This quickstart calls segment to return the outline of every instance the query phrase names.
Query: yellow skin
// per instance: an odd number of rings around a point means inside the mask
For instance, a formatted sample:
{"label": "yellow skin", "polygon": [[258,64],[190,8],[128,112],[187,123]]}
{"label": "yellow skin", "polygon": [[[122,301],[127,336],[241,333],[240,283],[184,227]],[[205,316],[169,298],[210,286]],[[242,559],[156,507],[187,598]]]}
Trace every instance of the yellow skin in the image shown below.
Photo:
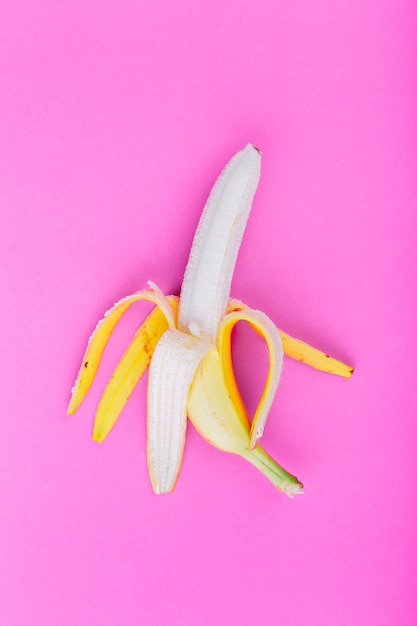
{"label": "yellow skin", "polygon": [[[266,326],[245,305],[237,300],[230,300],[227,314],[219,325],[217,343],[210,348],[197,368],[188,398],[188,416],[202,436],[214,446],[222,450],[240,455],[254,465],[268,477],[279,490],[283,490],[290,496],[302,492],[302,484],[273,460],[258,443],[253,429],[262,410],[271,381],[272,361],[259,405],[251,422],[238,389],[234,374],[231,353],[231,335],[236,322],[247,321],[265,340],[272,360],[274,352]],[[133,390],[148,366],[157,343],[166,330],[176,324],[179,300],[176,296],[165,296],[152,290],[143,291],[123,299],[108,311],[90,338],[74,388],[67,414],[74,414],[86,396],[96,375],[105,347],[115,327],[126,310],[138,300],[148,299],[158,305],[147,317],[134,336],[111,376],[99,403],[94,424],[93,439],[100,442],[106,438],[119,416]],[[331,373],[348,379],[353,372],[352,368],[303,342],[279,330],[284,352],[288,356],[325,372]],[[167,312],[169,308],[173,314],[171,318]]]}
{"label": "yellow skin", "polygon": [[[161,336],[169,327],[166,317],[160,308],[156,307],[147,317],[136,333],[110,377],[97,409],[93,435],[94,440],[101,442],[105,439],[115,423],[136,385],[149,365],[154,350]],[[121,317],[131,305],[139,300],[148,299],[141,294],[131,296],[116,304],[99,323],[90,339],[76,380],[68,410],[69,415],[73,415],[86,396],[96,375],[104,350],[113,331]],[[171,296],[167,298],[177,315],[179,297]]]}

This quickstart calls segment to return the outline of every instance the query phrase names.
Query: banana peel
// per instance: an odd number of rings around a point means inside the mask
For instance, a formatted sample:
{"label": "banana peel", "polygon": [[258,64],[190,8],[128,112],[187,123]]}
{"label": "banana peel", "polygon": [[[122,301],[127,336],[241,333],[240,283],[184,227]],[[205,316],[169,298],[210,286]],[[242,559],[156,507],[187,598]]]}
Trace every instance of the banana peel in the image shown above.
{"label": "banana peel", "polygon": [[[259,444],[250,444],[251,422],[237,385],[233,370],[231,337],[234,326],[240,321],[248,322],[253,329],[267,341],[263,327],[246,313],[252,309],[240,301],[231,299],[228,306],[228,313],[220,329],[217,345],[209,350],[200,363],[191,384],[187,406],[188,416],[198,432],[213,446],[223,451],[239,455],[258,469],[280,490],[291,496],[301,492],[302,484],[271,458]],[[98,405],[94,422],[93,439],[98,442],[103,442],[111,431],[123,410],[129,398],[151,361],[156,345],[169,326],[165,315],[159,307],[155,307],[141,324],[112,373]],[[73,415],[86,397],[99,367],[104,351],[112,333],[129,306],[140,299],[146,299],[141,295],[134,294],[114,305],[96,328],[91,337],[78,374],[67,413]],[[353,372],[353,368],[300,340],[278,329],[285,355],[318,370],[349,379]],[[179,296],[169,295],[167,299],[176,315],[178,310]],[[256,412],[261,410],[265,395],[263,394]]]}

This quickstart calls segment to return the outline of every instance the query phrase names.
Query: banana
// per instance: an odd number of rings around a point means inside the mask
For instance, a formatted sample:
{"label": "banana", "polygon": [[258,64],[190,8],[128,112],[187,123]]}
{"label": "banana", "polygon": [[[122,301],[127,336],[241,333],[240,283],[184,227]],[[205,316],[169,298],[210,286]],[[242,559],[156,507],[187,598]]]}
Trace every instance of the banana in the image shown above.
{"label": "banana", "polygon": [[[149,365],[147,409],[147,455],[150,480],[154,493],[168,493],[173,491],[181,468],[188,416],[205,440],[221,450],[239,455],[260,470],[277,488],[291,497],[304,492],[302,483],[277,463],[259,444],[281,377],[284,354],[324,371],[348,378],[354,372],[352,368],[278,329],[264,313],[250,308],[238,300],[230,300],[230,286],[239,248],[259,179],[261,153],[249,144],[231,159],[217,180],[207,202],[197,228],[185,273],[180,296],[165,296],[154,283],[148,282],[149,288],[122,299],[111,308],[97,325],[89,340],[72,392],[67,414],[74,414],[85,398],[97,373],[104,351],[114,328],[131,305],[141,300],[148,300],[157,305],[137,331],[113,372],[98,405],[92,438],[101,443],[113,427],[133,390]],[[265,340],[270,360],[268,373],[261,399],[251,421],[235,380],[231,351],[231,331],[240,320],[248,323]]]}

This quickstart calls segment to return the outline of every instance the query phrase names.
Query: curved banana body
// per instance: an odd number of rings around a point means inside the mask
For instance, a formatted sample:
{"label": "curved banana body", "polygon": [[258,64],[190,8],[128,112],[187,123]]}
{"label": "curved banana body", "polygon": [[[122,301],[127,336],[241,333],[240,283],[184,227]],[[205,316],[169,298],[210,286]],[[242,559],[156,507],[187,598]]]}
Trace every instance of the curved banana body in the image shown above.
{"label": "curved banana body", "polygon": [[[152,486],[156,493],[167,493],[173,491],[181,468],[188,415],[205,440],[221,450],[239,455],[255,466],[279,489],[291,497],[304,491],[302,484],[271,458],[259,444],[279,383],[285,354],[325,371],[349,378],[353,369],[279,330],[265,314],[230,298],[230,287],[238,252],[259,179],[261,153],[249,143],[226,166],[215,184],[206,204],[195,235],[179,298],[165,295],[151,281],[149,290],[140,291],[116,303],[98,324],[89,341],[72,393],[68,414],[75,413],[88,392],[95,377],[105,348],[113,330],[127,309],[138,300],[150,300],[156,305],[136,333],[113,372],[101,398],[96,414],[93,437],[97,441],[102,442],[113,427],[134,388],[149,365],[147,425],[148,442],[147,449],[148,468]],[[248,415],[234,376],[231,348],[232,330],[239,321],[247,322],[265,340],[269,355],[269,368],[262,396],[252,420]]]}

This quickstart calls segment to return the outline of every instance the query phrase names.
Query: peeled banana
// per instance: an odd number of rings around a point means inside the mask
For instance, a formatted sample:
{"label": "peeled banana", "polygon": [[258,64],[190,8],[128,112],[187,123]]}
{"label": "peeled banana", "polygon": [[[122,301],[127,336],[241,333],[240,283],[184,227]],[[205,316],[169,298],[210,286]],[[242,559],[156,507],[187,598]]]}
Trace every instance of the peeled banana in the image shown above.
{"label": "peeled banana", "polygon": [[[259,149],[249,144],[232,158],[216,181],[202,214],[193,243],[185,273],[180,296],[165,296],[154,283],[149,283],[149,289],[137,292],[115,304],[97,326],[90,339],[72,393],[68,413],[75,413],[91,387],[110,335],[126,310],[138,300],[150,300],[156,305],[136,333],[112,374],[99,403],[94,424],[93,439],[102,442],[114,425],[134,388],[149,364],[147,423],[148,440],[147,453],[149,474],[154,493],[167,493],[173,491],[180,472],[186,436],[187,415],[205,440],[221,450],[239,455],[256,467],[281,491],[291,497],[304,492],[302,483],[273,460],[259,444],[280,379],[284,354],[324,371],[348,378],[354,372],[352,368],[303,342],[280,331],[264,313],[251,309],[239,301],[230,299],[230,287],[239,248],[259,180],[261,157]],[[245,321],[264,338],[269,352],[270,364],[264,391],[253,419],[248,416],[235,379],[231,353],[231,333],[237,321]]]}

